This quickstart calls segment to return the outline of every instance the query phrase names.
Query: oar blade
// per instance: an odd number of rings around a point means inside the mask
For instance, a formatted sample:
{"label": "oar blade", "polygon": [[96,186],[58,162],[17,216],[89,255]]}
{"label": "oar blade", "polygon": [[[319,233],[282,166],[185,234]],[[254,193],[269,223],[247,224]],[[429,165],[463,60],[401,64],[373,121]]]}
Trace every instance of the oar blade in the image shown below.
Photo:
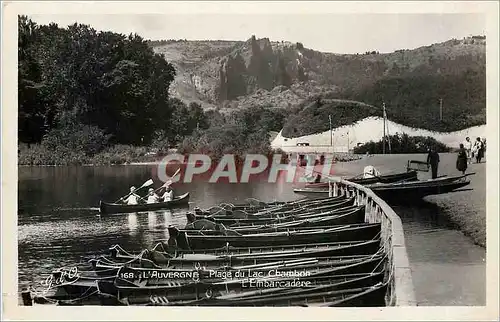
{"label": "oar blade", "polygon": [[141,187],[144,187],[152,185],[154,183],[152,179],[150,179],[144,183]]}

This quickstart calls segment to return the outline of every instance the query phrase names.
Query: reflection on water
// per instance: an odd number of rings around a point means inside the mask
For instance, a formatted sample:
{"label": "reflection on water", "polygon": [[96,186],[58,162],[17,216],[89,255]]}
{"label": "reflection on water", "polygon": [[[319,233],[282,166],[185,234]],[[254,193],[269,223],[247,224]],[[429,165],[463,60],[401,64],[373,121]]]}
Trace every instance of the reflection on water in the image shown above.
{"label": "reflection on water", "polygon": [[157,221],[156,217],[156,213],[151,211],[149,212],[148,213],[148,226],[149,230],[155,230],[156,228]]}
{"label": "reflection on water", "polygon": [[[112,201],[127,192],[131,185],[139,185],[152,175],[151,166],[118,166],[114,167],[23,167],[19,168],[19,205],[22,210],[18,214],[18,233],[19,289],[30,283],[40,283],[49,270],[82,261],[85,256],[103,253],[112,245],[118,244],[133,253],[152,246],[159,240],[168,238],[168,225],[174,225],[182,227],[186,224],[185,208],[161,211],[111,215],[99,217],[95,210],[100,200]],[[447,222],[436,206],[430,203],[423,203],[415,207],[394,207],[402,219],[405,231],[405,237],[418,300],[421,305],[480,305],[485,303],[485,277],[484,250],[477,247]],[[293,200],[301,197],[293,193],[292,184],[280,183],[253,182],[248,184],[214,184],[199,182],[188,184],[178,184],[174,187],[176,194],[190,192],[190,208],[197,206],[206,208],[222,202],[239,203],[250,197],[266,201],[279,200]],[[68,186],[67,181],[76,183]],[[156,182],[155,188],[162,183]],[[147,191],[139,191],[143,195]]]}
{"label": "reflection on water", "polygon": [[135,213],[130,213],[128,216],[128,225],[131,237],[132,236],[136,236],[137,234],[138,227],[137,218],[137,214]]}

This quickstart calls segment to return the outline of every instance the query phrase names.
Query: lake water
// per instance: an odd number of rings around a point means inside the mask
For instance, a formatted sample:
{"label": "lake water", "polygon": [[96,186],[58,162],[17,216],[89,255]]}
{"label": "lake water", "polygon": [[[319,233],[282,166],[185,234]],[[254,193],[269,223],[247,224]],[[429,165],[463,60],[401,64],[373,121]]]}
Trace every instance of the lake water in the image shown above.
{"label": "lake water", "polygon": [[[168,238],[166,227],[170,224],[184,226],[186,209],[114,215],[99,217],[97,209],[99,200],[114,201],[127,193],[130,186],[139,186],[149,178],[154,178],[155,166],[111,166],[107,167],[19,167],[18,251],[19,290],[30,284],[37,285],[43,281],[47,272],[58,267],[70,265],[83,260],[85,256],[106,252],[111,245],[118,244],[130,251],[138,251],[154,245],[155,241]],[[423,203],[417,206],[394,208],[403,219],[408,252],[412,268],[418,305],[485,305],[485,251],[471,242],[468,238],[450,226],[436,206],[430,203]],[[302,197],[293,193],[293,185],[286,183],[274,183],[254,182],[246,184],[214,184],[203,182],[178,184],[174,187],[176,194],[190,192],[190,207],[198,206],[204,208],[223,202],[243,202],[246,198],[251,197],[266,201],[275,200],[294,200]],[[162,185],[158,180],[154,187]]]}

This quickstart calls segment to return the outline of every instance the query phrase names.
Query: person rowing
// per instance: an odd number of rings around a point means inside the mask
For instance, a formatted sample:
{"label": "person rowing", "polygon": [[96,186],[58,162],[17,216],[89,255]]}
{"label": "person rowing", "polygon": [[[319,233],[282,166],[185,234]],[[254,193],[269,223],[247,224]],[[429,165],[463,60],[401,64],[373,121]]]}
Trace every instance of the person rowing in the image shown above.
{"label": "person rowing", "polygon": [[174,198],[174,193],[170,185],[169,184],[166,188],[166,190],[162,196],[163,202],[165,202],[172,201]]}
{"label": "person rowing", "polygon": [[155,192],[156,191],[152,188],[149,188],[147,198],[147,204],[149,204],[158,203],[160,198]]}
{"label": "person rowing", "polygon": [[141,197],[135,193],[136,189],[135,185],[130,188],[130,193],[128,197],[125,199],[122,198],[121,200],[125,202],[126,204],[131,205],[137,205],[139,200],[141,199]]}

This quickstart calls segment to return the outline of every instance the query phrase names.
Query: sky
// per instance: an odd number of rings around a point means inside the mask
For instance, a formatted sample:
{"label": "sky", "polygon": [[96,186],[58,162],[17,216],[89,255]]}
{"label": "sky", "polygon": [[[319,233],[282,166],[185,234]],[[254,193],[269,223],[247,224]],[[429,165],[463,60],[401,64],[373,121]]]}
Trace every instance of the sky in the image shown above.
{"label": "sky", "polygon": [[486,35],[485,17],[482,13],[414,14],[394,14],[390,13],[376,14],[365,13],[359,14],[236,14],[205,13],[207,14],[103,14],[70,14],[48,14],[28,15],[39,24],[57,23],[62,27],[76,22],[90,25],[97,30],[111,31],[125,34],[136,33],[144,38],[153,40],[168,39],[209,40],[246,40],[254,35],[258,38],[266,37],[273,41],[301,42],[308,48],[325,52],[344,53],[361,53],[368,51],[390,52],[400,49],[411,49],[444,41],[454,38],[460,39],[472,35]]}

